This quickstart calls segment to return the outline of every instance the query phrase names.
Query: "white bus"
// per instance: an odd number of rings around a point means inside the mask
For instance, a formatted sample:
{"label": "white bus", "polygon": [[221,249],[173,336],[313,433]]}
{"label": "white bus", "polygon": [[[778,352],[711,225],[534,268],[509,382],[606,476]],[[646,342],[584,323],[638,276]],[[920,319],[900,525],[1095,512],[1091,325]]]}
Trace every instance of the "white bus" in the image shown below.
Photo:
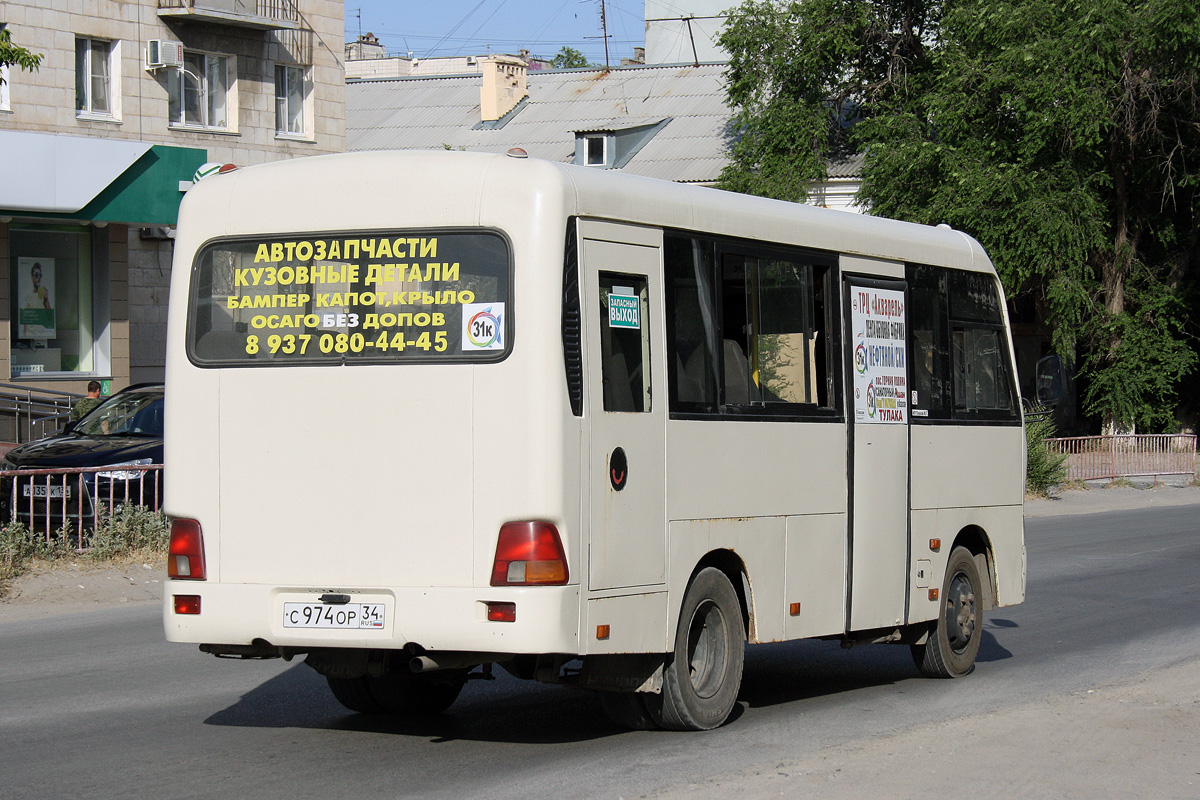
{"label": "white bus", "polygon": [[449,707],[467,680],[501,667],[516,676],[596,690],[611,718],[632,728],[707,729],[726,721],[739,692],[745,644],[808,638],[908,644],[922,673],[961,676],[974,667],[984,610],[1024,600],[1024,439],[1003,291],[983,249],[963,233],[520,157],[442,152],[384,152],[315,157],[236,170],[199,181],[182,205],[170,299],[165,498],[172,525],[164,612],[167,637],[220,656],[305,658],[347,708],[364,713],[431,713]]}

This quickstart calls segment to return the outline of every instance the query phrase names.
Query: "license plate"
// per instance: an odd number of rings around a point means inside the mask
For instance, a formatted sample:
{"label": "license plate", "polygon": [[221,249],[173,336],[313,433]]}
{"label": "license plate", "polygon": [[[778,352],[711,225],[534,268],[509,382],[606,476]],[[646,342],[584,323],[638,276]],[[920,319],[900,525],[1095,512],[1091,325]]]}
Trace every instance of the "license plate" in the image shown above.
{"label": "license plate", "polygon": [[24,498],[25,497],[44,498],[48,497],[53,498],[63,498],[65,493],[65,498],[70,499],[71,495],[71,487],[65,487],[61,485],[52,485],[48,487],[43,484],[27,485],[22,488]]}
{"label": "license plate", "polygon": [[351,603],[336,605],[317,603],[288,602],[284,604],[284,613],[283,626],[287,628],[374,629],[384,628],[385,614],[385,606],[381,603]]}

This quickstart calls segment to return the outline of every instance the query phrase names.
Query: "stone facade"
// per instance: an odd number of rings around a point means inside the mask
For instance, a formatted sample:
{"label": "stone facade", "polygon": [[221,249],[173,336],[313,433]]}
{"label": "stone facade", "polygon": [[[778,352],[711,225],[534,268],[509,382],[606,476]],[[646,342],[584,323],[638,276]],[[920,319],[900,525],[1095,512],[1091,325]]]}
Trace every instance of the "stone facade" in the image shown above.
{"label": "stone facade", "polygon": [[[343,42],[344,3],[339,0],[292,0],[268,5],[279,19],[241,18],[220,11],[230,4],[212,0],[7,0],[0,8],[0,20],[17,44],[44,57],[35,73],[9,68],[8,110],[0,109],[0,137],[7,131],[66,136],[74,142],[93,137],[202,152],[204,161],[244,166],[273,160],[344,151],[345,137]],[[170,226],[127,219],[120,222],[36,211],[10,198],[0,209],[0,382],[10,382],[14,330],[12,305],[17,253],[10,253],[10,230],[26,231],[92,230],[92,266],[104,284],[91,286],[96,309],[92,368],[33,375],[13,374],[11,380],[79,393],[90,379],[109,380],[114,391],[131,382],[162,379],[165,355],[166,307],[173,249]],[[189,58],[227,69],[224,92],[218,92],[219,72],[191,77],[219,104],[223,93],[224,109],[207,105],[205,121],[197,123],[171,101],[171,86],[190,85],[176,66],[147,68],[147,45],[152,40],[181,43]],[[99,39],[109,50],[99,69],[108,71],[109,96],[100,98],[100,114],[77,108],[77,41]],[[293,108],[302,107],[302,122],[290,116],[292,132],[277,133],[276,66],[304,77],[303,93],[290,96]],[[177,205],[186,182],[171,196],[158,199]],[[20,153],[0,153],[0,162],[21,158]]]}

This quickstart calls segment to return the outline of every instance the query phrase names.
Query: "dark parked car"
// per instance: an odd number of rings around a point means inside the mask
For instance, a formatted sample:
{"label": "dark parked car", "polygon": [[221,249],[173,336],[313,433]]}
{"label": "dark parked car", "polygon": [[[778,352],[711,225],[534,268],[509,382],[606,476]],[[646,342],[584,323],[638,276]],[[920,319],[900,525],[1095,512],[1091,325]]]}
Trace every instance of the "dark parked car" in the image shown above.
{"label": "dark parked car", "polygon": [[0,522],[15,518],[33,527],[57,529],[67,520],[89,527],[98,506],[110,509],[129,502],[157,509],[162,501],[162,470],[144,470],[145,465],[163,464],[163,386],[159,384],[138,384],[118,392],[57,434],[17,447],[0,459],[0,470],[56,470],[52,473],[4,477],[0,484]]}

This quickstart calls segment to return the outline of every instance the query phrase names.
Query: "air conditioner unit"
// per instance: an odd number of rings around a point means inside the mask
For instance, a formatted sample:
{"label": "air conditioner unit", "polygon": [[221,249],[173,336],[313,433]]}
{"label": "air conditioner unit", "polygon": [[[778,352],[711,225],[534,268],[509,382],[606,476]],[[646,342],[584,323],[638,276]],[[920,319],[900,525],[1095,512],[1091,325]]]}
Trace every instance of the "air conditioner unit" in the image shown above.
{"label": "air conditioner unit", "polygon": [[177,67],[183,64],[184,54],[183,43],[174,41],[153,39],[147,41],[146,54],[146,69],[154,69],[164,67]]}

